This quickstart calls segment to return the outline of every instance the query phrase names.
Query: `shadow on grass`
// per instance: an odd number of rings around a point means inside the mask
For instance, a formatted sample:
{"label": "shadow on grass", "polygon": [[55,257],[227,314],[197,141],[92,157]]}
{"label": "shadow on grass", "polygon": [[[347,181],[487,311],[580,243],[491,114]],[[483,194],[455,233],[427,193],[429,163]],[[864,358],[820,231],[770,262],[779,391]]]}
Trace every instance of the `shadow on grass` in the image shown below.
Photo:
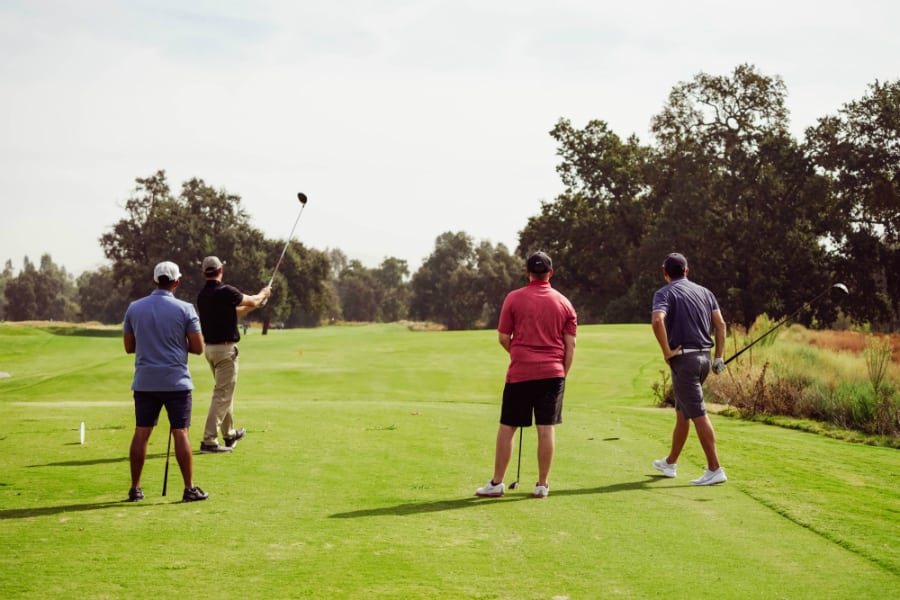
{"label": "shadow on grass", "polygon": [[62,513],[78,512],[96,510],[119,507],[124,503],[129,504],[135,504],[126,499],[118,501],[81,504],[48,507],[13,509],[6,509],[0,510],[0,520],[5,520],[36,517],[54,515]]}
{"label": "shadow on grass", "polygon": [[77,325],[57,325],[40,327],[52,335],[67,336],[90,337],[117,338],[122,336],[121,327],[89,328]]}
{"label": "shadow on grass", "polygon": [[[26,468],[55,467],[76,467],[126,462],[130,461],[127,454],[122,456],[111,458],[102,458],[87,460],[75,460],[41,464],[27,465]],[[147,454],[146,460],[165,457],[165,453]],[[200,451],[195,451],[194,456],[199,455]],[[174,453],[171,454],[174,458]]]}
{"label": "shadow on grass", "polygon": [[[418,503],[410,503],[393,506],[332,514],[328,518],[353,518],[379,516],[402,516],[459,509],[488,504],[496,504],[523,501],[535,501],[530,494],[522,494],[511,497],[507,496],[502,498],[483,498],[474,496],[457,499]],[[602,494],[649,489],[653,483],[665,480],[663,476],[647,476],[644,480],[620,483],[592,488],[576,489],[565,489],[552,492],[551,497],[557,497]]]}

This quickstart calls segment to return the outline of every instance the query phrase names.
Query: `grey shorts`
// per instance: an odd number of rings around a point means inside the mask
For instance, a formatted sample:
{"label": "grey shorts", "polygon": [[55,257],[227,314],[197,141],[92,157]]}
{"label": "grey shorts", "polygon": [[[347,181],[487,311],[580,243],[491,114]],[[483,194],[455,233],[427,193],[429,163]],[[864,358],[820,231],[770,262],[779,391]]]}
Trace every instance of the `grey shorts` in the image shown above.
{"label": "grey shorts", "polygon": [[675,408],[683,413],[685,418],[692,419],[706,415],[706,408],[703,395],[702,385],[709,374],[711,365],[709,352],[696,352],[692,353],[677,355],[671,358],[669,362],[672,376],[672,383],[675,400]]}

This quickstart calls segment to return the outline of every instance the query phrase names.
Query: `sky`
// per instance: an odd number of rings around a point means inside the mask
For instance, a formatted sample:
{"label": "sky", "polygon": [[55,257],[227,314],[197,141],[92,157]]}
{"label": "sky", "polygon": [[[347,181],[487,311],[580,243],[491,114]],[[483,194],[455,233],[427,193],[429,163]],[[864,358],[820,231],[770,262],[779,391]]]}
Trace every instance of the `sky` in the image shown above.
{"label": "sky", "polygon": [[649,145],[651,118],[662,110],[673,87],[700,74],[729,75],[744,62],[784,80],[794,136],[865,95],[870,84],[900,79],[900,4],[892,0],[743,2],[652,0],[636,2],[517,0],[244,0],[0,0],[0,266],[9,259],[18,273],[26,256],[36,265],[45,253],[74,276],[107,264],[98,239],[125,215],[124,203],[134,192],[136,179],[163,169],[174,192],[191,177],[240,197],[252,224],[271,239],[286,239],[299,212],[298,191],[309,197],[293,238],[314,249],[338,249],[372,269],[388,257],[404,259],[413,273],[433,250],[436,238],[449,230],[516,250],[520,230],[564,189],[555,169],[560,159],[549,132],[561,117],[580,129],[595,118],[623,138],[633,134]]}

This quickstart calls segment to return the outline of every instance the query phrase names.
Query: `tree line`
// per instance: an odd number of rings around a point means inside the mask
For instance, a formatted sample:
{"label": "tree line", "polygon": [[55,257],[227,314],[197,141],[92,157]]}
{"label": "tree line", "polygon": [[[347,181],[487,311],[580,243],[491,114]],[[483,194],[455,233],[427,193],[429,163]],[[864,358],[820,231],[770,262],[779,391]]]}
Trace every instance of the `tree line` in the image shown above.
{"label": "tree line", "polygon": [[[678,250],[689,258],[692,278],[715,291],[728,321],[748,326],[760,315],[780,316],[790,313],[836,281],[846,282],[852,293],[839,307],[824,301],[801,316],[808,323],[831,324],[838,316],[882,330],[897,330],[900,318],[900,81],[871,83],[861,98],[846,103],[833,115],[823,116],[798,140],[790,133],[785,82],[745,64],[722,76],[700,74],[673,87],[664,106],[651,120],[652,143],[643,143],[637,136],[619,137],[603,120],[592,120],[581,129],[561,118],[549,133],[557,143],[562,192],[523,225],[515,251],[456,231],[439,234],[433,251],[414,274],[404,260],[388,256],[377,268],[367,268],[338,249],[319,250],[291,243],[276,279],[271,303],[254,317],[293,328],[337,321],[395,321],[405,319],[433,321],[452,329],[494,328],[505,293],[525,283],[524,257],[540,248],[554,257],[554,285],[573,300],[582,323],[646,322],[652,291],[661,285],[660,262],[667,253]],[[125,205],[125,216],[98,240],[111,264],[73,279],[46,254],[37,267],[27,259],[16,277],[9,260],[0,276],[0,317],[10,320],[47,319],[119,323],[129,301],[148,293],[148,265],[173,259],[187,276],[175,294],[192,302],[203,282],[198,269],[203,256],[214,254],[227,261],[227,281],[252,292],[267,280],[270,258],[280,253],[285,240],[270,240],[251,225],[238,196],[194,178],[173,194],[163,170],[141,179]]]}

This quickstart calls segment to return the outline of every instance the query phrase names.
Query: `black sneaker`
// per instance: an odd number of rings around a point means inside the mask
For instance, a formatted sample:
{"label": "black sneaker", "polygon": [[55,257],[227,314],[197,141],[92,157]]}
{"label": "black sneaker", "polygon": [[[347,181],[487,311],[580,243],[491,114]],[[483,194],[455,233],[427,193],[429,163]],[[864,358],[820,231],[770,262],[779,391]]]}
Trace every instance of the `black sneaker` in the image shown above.
{"label": "black sneaker", "polygon": [[131,488],[128,493],[128,501],[133,502],[140,501],[144,499],[144,495],[141,488],[137,487],[138,488]]}
{"label": "black sneaker", "polygon": [[189,502],[205,500],[208,498],[208,493],[205,492],[200,488],[196,486],[189,489],[184,489],[182,501],[185,502]]}
{"label": "black sneaker", "polygon": [[217,443],[211,444],[201,443],[200,449],[201,453],[228,453],[232,452],[232,447],[221,446]]}
{"label": "black sneaker", "polygon": [[240,428],[235,431],[235,435],[232,437],[228,437],[222,436],[225,442],[225,446],[229,448],[234,448],[239,440],[243,439],[246,434],[245,428]]}

